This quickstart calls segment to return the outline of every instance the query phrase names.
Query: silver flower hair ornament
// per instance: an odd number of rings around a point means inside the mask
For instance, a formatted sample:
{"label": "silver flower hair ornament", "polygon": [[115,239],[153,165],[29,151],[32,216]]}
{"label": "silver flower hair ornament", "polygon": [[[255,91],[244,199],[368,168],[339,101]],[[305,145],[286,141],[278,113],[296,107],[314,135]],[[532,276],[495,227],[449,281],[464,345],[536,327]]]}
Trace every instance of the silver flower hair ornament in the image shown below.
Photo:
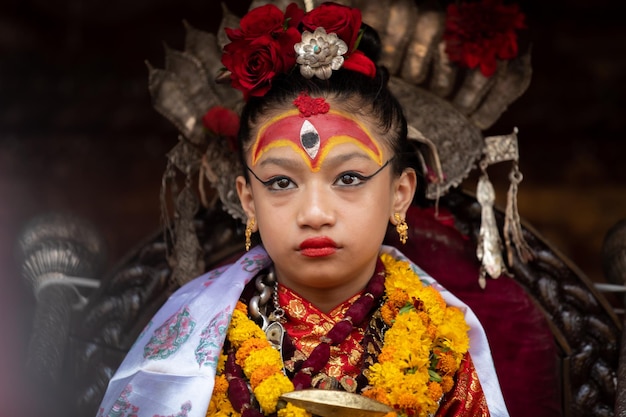
{"label": "silver flower hair ornament", "polygon": [[306,78],[316,77],[325,80],[330,78],[333,70],[339,70],[345,61],[343,56],[348,50],[347,44],[334,33],[327,34],[325,28],[319,27],[314,32],[304,31],[302,35],[302,42],[295,44],[294,49],[297,55],[296,61],[300,66],[300,72]]}

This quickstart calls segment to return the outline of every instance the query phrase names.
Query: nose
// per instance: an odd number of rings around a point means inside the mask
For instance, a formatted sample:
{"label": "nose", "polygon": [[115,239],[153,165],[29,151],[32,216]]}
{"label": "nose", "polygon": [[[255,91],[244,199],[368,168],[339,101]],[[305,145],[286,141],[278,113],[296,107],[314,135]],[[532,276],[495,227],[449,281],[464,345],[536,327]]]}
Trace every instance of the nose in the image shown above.
{"label": "nose", "polygon": [[302,228],[311,228],[317,230],[325,227],[334,225],[336,220],[336,213],[333,204],[332,192],[319,183],[311,183],[301,190],[298,211],[296,218],[298,226]]}

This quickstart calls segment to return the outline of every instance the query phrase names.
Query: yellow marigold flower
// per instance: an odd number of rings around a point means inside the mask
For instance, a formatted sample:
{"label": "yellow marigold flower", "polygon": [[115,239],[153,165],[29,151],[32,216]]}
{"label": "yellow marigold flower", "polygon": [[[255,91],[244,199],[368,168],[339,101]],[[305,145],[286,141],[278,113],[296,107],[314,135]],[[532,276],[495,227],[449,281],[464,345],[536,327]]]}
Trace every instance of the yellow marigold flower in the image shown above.
{"label": "yellow marigold flower", "polygon": [[206,415],[208,417],[240,417],[240,414],[233,409],[232,405],[225,394],[221,394],[217,395],[214,394],[211,399]]}
{"label": "yellow marigold flower", "polygon": [[441,384],[442,390],[445,393],[451,391],[454,386],[454,381],[452,376],[446,375],[447,376],[443,376]]}
{"label": "yellow marigold flower", "polygon": [[396,365],[406,369],[425,366],[429,362],[431,340],[424,340],[425,328],[416,311],[412,311],[398,315],[394,324],[385,335],[385,346],[393,346],[396,350],[394,361]]}
{"label": "yellow marigold flower", "polygon": [[246,359],[242,366],[245,375],[249,378],[256,369],[265,365],[282,367],[282,359],[279,352],[269,345],[262,349],[251,352]]}
{"label": "yellow marigold flower", "polygon": [[378,386],[384,387],[396,385],[398,381],[402,378],[403,374],[398,367],[389,362],[384,363],[377,363],[371,366],[370,367],[369,381],[371,385],[375,387]]}
{"label": "yellow marigold flower", "polygon": [[217,411],[217,402],[215,398],[214,397],[216,396],[213,396],[210,401],[209,406],[207,410],[206,416],[209,417],[214,415]]}
{"label": "yellow marigold flower", "polygon": [[447,307],[444,322],[439,327],[441,337],[446,340],[445,346],[461,354],[465,354],[469,348],[469,338],[468,333],[469,327],[465,321],[463,313],[459,309],[452,307]]}
{"label": "yellow marigold flower", "polygon": [[253,321],[248,318],[246,314],[238,310],[234,310],[230,325],[228,331],[227,336],[231,343],[235,348],[239,348],[243,342],[251,338],[256,338],[265,339],[266,337],[263,331]]}
{"label": "yellow marigold flower", "polygon": [[254,394],[258,401],[264,413],[269,414],[274,413],[276,410],[277,403],[280,396],[285,393],[293,391],[294,387],[291,381],[286,376],[281,373],[275,374],[265,380],[254,389]]}
{"label": "yellow marigold flower", "polygon": [[442,396],[443,395],[443,391],[440,384],[436,382],[430,382],[428,385],[428,394],[431,399],[436,402],[438,402]]}
{"label": "yellow marigold flower", "polygon": [[225,364],[227,357],[228,356],[222,353],[221,353],[218,358],[217,369],[217,373],[220,374],[224,371]]}
{"label": "yellow marigold flower", "polygon": [[267,339],[252,338],[243,342],[239,348],[236,353],[236,363],[242,366],[249,355],[253,352],[271,346]]}
{"label": "yellow marigold flower", "polygon": [[312,417],[312,415],[305,410],[290,403],[287,403],[286,407],[281,409],[277,412],[278,417]]}
{"label": "yellow marigold flower", "polygon": [[[420,279],[411,268],[409,263],[405,261],[398,261],[388,254],[383,254],[381,258],[388,274],[393,279],[386,279],[385,286],[388,294],[392,294],[396,288],[406,292],[410,289],[422,286]],[[408,293],[409,297],[412,293]]]}
{"label": "yellow marigold flower", "polygon": [[406,375],[402,381],[403,387],[407,392],[414,392],[412,393],[421,392],[425,392],[425,387],[429,380],[429,375],[426,367],[422,367],[423,371],[421,372],[410,373]]}
{"label": "yellow marigold flower", "polygon": [[439,325],[443,322],[445,316],[446,304],[440,293],[435,288],[428,286],[422,288],[418,296],[420,300],[424,303],[424,309],[430,319],[434,324]]}
{"label": "yellow marigold flower", "polygon": [[281,368],[275,365],[262,365],[253,371],[250,377],[250,383],[253,389],[257,387],[261,382],[274,374],[281,372]]}
{"label": "yellow marigold flower", "polygon": [[215,377],[215,383],[213,393],[214,397],[217,394],[224,394],[227,392],[228,386],[228,382],[225,375],[220,375]]}

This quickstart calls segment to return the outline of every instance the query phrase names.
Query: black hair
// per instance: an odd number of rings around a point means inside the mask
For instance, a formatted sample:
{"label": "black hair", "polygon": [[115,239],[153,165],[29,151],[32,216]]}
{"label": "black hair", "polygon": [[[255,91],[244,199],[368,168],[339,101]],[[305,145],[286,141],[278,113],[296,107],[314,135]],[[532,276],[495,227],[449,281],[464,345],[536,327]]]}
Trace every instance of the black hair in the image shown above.
{"label": "black hair", "polygon": [[[301,92],[306,92],[313,97],[329,97],[336,103],[341,103],[343,110],[355,114],[374,116],[378,120],[377,133],[383,134],[395,157],[392,162],[393,172],[399,176],[409,163],[406,159],[408,153],[407,136],[407,123],[400,104],[388,89],[389,73],[383,66],[377,66],[375,78],[371,78],[358,72],[342,69],[334,71],[328,80],[322,80],[315,77],[308,79],[302,76],[297,67],[289,73],[276,76],[272,83],[272,88],[262,97],[251,97],[243,108],[239,134],[239,144],[240,156],[245,167],[245,153],[248,143],[251,139],[251,132],[259,117],[274,110],[288,107]],[[381,44],[377,32],[368,25],[362,24],[363,33],[358,49],[376,64],[381,53]],[[246,178],[248,174],[244,169]]]}

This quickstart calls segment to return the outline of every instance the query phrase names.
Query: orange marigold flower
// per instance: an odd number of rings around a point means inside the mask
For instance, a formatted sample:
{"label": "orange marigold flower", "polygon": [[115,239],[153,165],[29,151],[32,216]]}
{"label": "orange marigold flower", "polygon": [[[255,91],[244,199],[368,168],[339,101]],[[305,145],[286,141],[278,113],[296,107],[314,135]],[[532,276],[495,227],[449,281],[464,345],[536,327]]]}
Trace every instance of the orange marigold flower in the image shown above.
{"label": "orange marigold flower", "polygon": [[445,375],[447,376],[443,376],[441,384],[442,391],[445,393],[449,392],[454,386],[454,381],[452,377],[453,376]]}
{"label": "orange marigold flower", "polygon": [[380,402],[385,404],[389,404],[388,401],[386,391],[381,387],[372,387],[362,392],[362,395],[366,397]]}
{"label": "orange marigold flower", "polygon": [[378,357],[378,362],[380,363],[384,363],[388,361],[392,361],[396,352],[396,349],[392,346],[385,346],[382,350]]}
{"label": "orange marigold flower", "polygon": [[240,348],[236,351],[236,363],[242,366],[247,358],[253,351],[262,349],[270,345],[266,339],[252,338],[244,341]]}
{"label": "orange marigold flower", "polygon": [[227,392],[228,386],[228,382],[225,375],[220,375],[215,378],[214,394],[223,394]]}
{"label": "orange marigold flower", "polygon": [[384,322],[389,326],[391,326],[397,314],[397,310],[392,308],[389,304],[385,303],[381,308],[380,310],[381,316]]}
{"label": "orange marigold flower", "polygon": [[429,337],[430,338],[434,340],[436,338],[438,329],[437,326],[436,326],[431,323],[430,322],[427,326],[427,327],[426,331]]}
{"label": "orange marigold flower", "polygon": [[246,305],[240,301],[237,301],[237,303],[235,307],[235,310],[238,310],[246,314],[247,316],[248,310],[248,309]]}
{"label": "orange marigold flower", "polygon": [[253,389],[254,389],[263,381],[269,377],[279,372],[280,372],[280,368],[273,365],[263,365],[253,371],[250,377],[250,383]]}
{"label": "orange marigold flower", "polygon": [[388,296],[388,302],[392,305],[398,308],[400,308],[407,304],[409,300],[409,298],[405,291],[395,288]]}
{"label": "orange marigold flower", "polygon": [[416,410],[420,408],[420,403],[416,396],[411,393],[405,393],[398,395],[396,403],[399,408],[406,410]]}
{"label": "orange marigold flower", "polygon": [[449,353],[441,352],[439,358],[436,368],[444,374],[448,374],[455,373],[457,368],[455,359],[453,355]]}
{"label": "orange marigold flower", "polygon": [[428,385],[428,396],[434,401],[439,401],[443,394],[443,392],[442,388],[440,384],[436,382],[430,382]]}
{"label": "orange marigold flower", "polygon": [[422,322],[425,326],[429,326],[429,325],[431,321],[429,316],[427,312],[424,311],[420,311],[417,313],[420,318]]}

